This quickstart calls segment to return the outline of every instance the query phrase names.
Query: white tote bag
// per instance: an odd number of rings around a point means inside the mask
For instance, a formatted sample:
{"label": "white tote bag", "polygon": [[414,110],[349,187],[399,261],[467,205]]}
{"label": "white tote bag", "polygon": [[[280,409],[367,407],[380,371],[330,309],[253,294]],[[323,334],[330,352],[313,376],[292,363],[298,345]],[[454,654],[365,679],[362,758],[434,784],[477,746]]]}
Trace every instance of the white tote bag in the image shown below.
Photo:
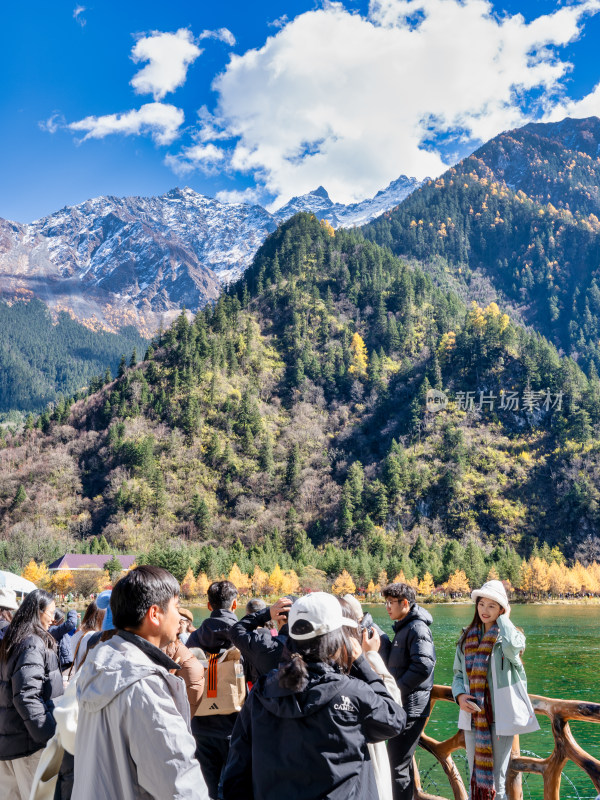
{"label": "white tote bag", "polygon": [[533,708],[526,691],[524,684],[520,681],[505,687],[498,687],[495,659],[492,659],[492,676],[494,697],[495,729],[496,735],[508,736],[528,733],[536,731],[540,728]]}

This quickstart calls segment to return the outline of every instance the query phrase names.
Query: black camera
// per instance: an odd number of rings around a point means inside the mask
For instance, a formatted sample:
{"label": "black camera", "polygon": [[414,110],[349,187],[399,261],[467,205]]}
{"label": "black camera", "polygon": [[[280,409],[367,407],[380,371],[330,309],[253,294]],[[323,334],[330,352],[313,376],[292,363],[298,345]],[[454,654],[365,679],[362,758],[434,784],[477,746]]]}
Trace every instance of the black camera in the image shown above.
{"label": "black camera", "polygon": [[371,639],[373,637],[375,629],[373,620],[371,614],[367,612],[364,615],[359,625],[359,631],[362,638],[362,634],[366,629],[368,639]]}

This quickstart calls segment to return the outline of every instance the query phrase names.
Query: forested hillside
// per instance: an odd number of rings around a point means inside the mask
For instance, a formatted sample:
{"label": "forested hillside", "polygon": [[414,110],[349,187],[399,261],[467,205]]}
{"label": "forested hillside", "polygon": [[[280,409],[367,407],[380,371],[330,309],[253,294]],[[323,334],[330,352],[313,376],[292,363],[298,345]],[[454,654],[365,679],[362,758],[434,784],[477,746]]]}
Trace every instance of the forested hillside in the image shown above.
{"label": "forested hillside", "polygon": [[600,211],[598,146],[600,142],[600,120],[593,118],[543,125],[531,125],[498,136],[442,176],[420,188],[395,210],[387,213],[364,229],[366,237],[389,248],[396,254],[414,257],[426,262],[437,256],[445,259],[444,269],[466,287],[481,274],[491,283],[500,299],[513,306],[529,324],[549,338],[556,346],[579,361],[586,370],[593,361],[597,370],[600,364]]}
{"label": "forested hillside", "polygon": [[[22,434],[4,437],[0,451],[0,553],[5,563],[24,565],[32,555],[41,558],[69,547],[89,548],[102,542],[132,553],[178,552],[180,563],[213,575],[228,571],[235,561],[244,571],[276,564],[335,575],[345,567],[368,582],[380,573],[431,574],[437,583],[463,564],[485,577],[491,565],[509,577],[537,546],[585,559],[599,542],[600,382],[594,371],[589,378],[543,338],[514,325],[497,305],[465,307],[456,295],[437,289],[424,271],[412,268],[356,231],[337,231],[308,214],[298,214],[268,238],[243,279],[190,323],[184,315],[149,347],[145,360],[87,397],[44,414]],[[450,399],[445,411],[426,412],[428,389],[443,390]]]}
{"label": "forested hillside", "polygon": [[147,344],[134,327],[122,328],[119,334],[91,330],[72,319],[66,312],[61,312],[55,324],[46,306],[39,300],[33,299],[29,301],[19,301],[9,305],[0,301],[0,412],[14,410],[41,412],[49,403],[72,395],[90,382],[92,378],[109,370],[116,374],[121,355],[126,352],[129,356],[134,346],[142,356]]}

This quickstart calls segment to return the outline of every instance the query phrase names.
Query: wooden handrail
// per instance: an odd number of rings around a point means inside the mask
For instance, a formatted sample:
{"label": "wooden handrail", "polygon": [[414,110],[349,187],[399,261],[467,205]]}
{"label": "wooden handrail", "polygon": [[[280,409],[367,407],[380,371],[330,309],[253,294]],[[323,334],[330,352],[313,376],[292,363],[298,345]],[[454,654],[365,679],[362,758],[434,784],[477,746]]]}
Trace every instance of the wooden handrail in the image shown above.
{"label": "wooden handrail", "polygon": [[[600,761],[590,755],[579,746],[574,738],[569,725],[570,720],[600,722],[600,704],[549,698],[537,695],[529,695],[536,714],[543,714],[549,717],[554,738],[554,751],[545,759],[520,756],[519,737],[515,735],[507,775],[506,788],[508,800],[522,800],[521,776],[523,772],[539,774],[543,776],[544,800],[560,800],[561,773],[569,759],[587,773],[596,789],[600,794]],[[467,800],[468,795],[461,776],[452,757],[452,752],[465,747],[464,732],[459,731],[442,743],[423,733],[420,738],[420,746],[432,754],[439,762],[448,778],[455,800]],[[431,697],[431,712],[437,700],[454,702],[450,686],[434,685]],[[414,800],[444,800],[440,797],[423,792],[417,766],[414,760],[415,789]]]}

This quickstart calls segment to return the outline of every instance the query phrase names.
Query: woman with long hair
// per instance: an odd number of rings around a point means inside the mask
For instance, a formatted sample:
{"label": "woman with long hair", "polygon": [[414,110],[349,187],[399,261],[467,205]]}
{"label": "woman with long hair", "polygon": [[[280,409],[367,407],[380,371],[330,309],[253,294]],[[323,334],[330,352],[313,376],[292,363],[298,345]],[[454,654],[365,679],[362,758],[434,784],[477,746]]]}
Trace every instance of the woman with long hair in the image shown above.
{"label": "woman with long hair", "polygon": [[224,800],[280,800],[287,797],[296,800],[330,800],[351,797],[355,800],[374,800],[377,790],[367,745],[399,734],[404,728],[406,713],[388,694],[380,677],[372,670],[363,654],[363,650],[377,649],[380,643],[377,635],[369,639],[365,631],[361,644],[355,640],[346,646],[342,626],[356,627],[356,621],[344,617],[337,598],[324,592],[314,592],[294,602],[289,613],[288,655],[278,669],[258,679],[244,705],[234,728],[228,761],[223,776]]}
{"label": "woman with long hair", "polygon": [[525,634],[510,621],[510,606],[504,585],[498,580],[491,580],[472,592],[475,609],[473,620],[463,631],[457,646],[454,664],[453,695],[460,708],[458,727],[464,731],[468,761],[471,777],[470,800],[506,800],[505,780],[514,736],[539,729],[527,692],[526,677],[521,655],[525,647]]}
{"label": "woman with long hair", "polygon": [[0,644],[0,800],[28,800],[35,771],[43,749],[54,733],[55,724],[52,712],[54,707],[53,698],[63,694],[63,682],[59,667],[55,640],[47,631],[54,621],[55,605],[53,597],[46,591],[37,589],[26,596],[16,612]]}

